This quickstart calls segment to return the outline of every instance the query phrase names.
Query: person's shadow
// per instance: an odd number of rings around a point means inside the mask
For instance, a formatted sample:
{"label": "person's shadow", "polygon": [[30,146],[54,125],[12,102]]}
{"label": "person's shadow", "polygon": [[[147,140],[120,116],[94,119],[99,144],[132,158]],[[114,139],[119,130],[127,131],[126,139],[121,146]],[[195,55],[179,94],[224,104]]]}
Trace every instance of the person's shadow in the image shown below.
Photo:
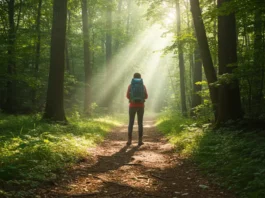
{"label": "person's shadow", "polygon": [[106,172],[110,170],[115,170],[124,165],[129,164],[129,163],[132,159],[132,157],[137,150],[138,150],[139,146],[132,147],[131,150],[129,146],[125,146],[122,148],[117,152],[110,156],[98,156],[98,162],[91,167],[89,167],[87,171],[89,172],[100,173]]}

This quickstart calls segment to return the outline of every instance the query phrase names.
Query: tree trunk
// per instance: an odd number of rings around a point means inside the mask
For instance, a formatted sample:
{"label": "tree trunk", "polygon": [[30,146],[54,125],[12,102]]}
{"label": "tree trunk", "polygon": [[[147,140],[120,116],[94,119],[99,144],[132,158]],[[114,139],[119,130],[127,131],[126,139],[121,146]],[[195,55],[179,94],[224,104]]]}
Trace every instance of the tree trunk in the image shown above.
{"label": "tree trunk", "polygon": [[6,100],[3,109],[8,113],[15,113],[17,110],[17,98],[16,82],[15,78],[16,74],[16,70],[15,51],[15,45],[16,39],[15,24],[14,20],[15,10],[15,0],[9,0],[8,3],[8,22],[9,26],[8,35],[8,59],[7,72],[9,76],[8,79],[7,83],[7,87]]}
{"label": "tree trunk", "polygon": [[130,11],[131,13],[131,0],[127,0],[127,14],[126,29],[126,35],[128,35],[129,37],[130,31],[130,26],[131,16]]}
{"label": "tree trunk", "polygon": [[[117,90],[115,94],[119,96],[118,100],[117,98],[119,104],[117,108],[118,111],[119,109],[119,112],[123,112],[123,109],[124,105],[123,105],[125,100],[124,99],[124,94],[125,90],[122,88],[125,86],[121,86],[121,89]],[[117,17],[117,24],[116,29],[120,32],[122,20],[122,4],[123,0],[119,0],[118,4]],[[116,36],[114,47],[115,53],[117,53],[119,52],[120,44],[120,38],[117,38]],[[122,77],[118,79],[115,83],[115,87],[119,85],[124,85],[124,79],[123,75]],[[115,70],[118,70],[119,65],[115,65]]]}
{"label": "tree trunk", "polygon": [[[188,101],[187,99],[188,105],[188,109],[191,109],[192,107],[192,99],[193,95],[192,91],[193,87],[193,80],[194,64],[194,44],[191,42],[188,43],[188,47],[189,67],[189,79],[185,82],[189,82],[187,87],[188,89]],[[188,31],[193,31],[194,29],[194,25],[190,25],[191,21],[190,16],[190,6],[188,1],[186,2],[185,3],[185,9],[187,21],[187,27]]]}
{"label": "tree trunk", "polygon": [[[217,17],[214,17],[213,24],[214,22],[213,27],[213,31],[214,47],[213,62],[214,67],[217,66],[217,59],[218,61],[217,54]],[[213,0],[215,7],[217,4],[217,0]]]}
{"label": "tree trunk", "polygon": [[[69,45],[68,38],[66,38],[65,49],[65,70],[70,74],[71,73],[70,68],[70,64],[69,49]],[[66,37],[68,37],[67,35]]]}
{"label": "tree trunk", "polygon": [[39,0],[38,5],[37,17],[36,24],[36,29],[37,37],[36,48],[35,67],[35,76],[37,79],[38,75],[39,69],[40,51],[40,47],[41,46],[40,44],[41,40],[40,23],[41,14],[42,4],[42,0]]}
{"label": "tree trunk", "polygon": [[66,65],[65,63],[66,67],[65,68],[68,73],[72,73],[71,72],[70,60],[69,49],[71,45],[70,42],[70,38],[69,40],[71,33],[71,12],[69,9],[67,12],[67,27],[66,40],[65,51],[66,61]]}
{"label": "tree trunk", "polygon": [[194,56],[195,62],[193,70],[193,80],[192,95],[191,112],[191,116],[196,116],[195,109],[197,106],[201,105],[202,101],[202,99],[200,95],[197,93],[200,92],[202,90],[202,86],[201,85],[197,85],[194,83],[202,81],[202,64],[198,46],[197,45],[194,51]]}
{"label": "tree trunk", "polygon": [[[219,70],[219,75],[228,74],[232,74],[233,70],[237,68],[237,45],[236,22],[234,13],[230,13],[229,15],[222,16],[218,16],[218,48]],[[221,123],[230,120],[234,120],[242,118],[241,102],[240,98],[240,94],[238,80],[234,78],[228,83],[224,83],[219,86],[219,107],[217,123]],[[222,6],[223,2],[230,2],[230,0],[218,0],[218,7]]]}
{"label": "tree trunk", "polygon": [[107,69],[111,69],[112,64],[111,66],[112,50],[112,4],[111,6],[112,0],[110,0],[107,11],[106,18],[107,16],[106,25],[106,30],[107,28],[106,37],[106,61]]}
{"label": "tree trunk", "polygon": [[180,82],[181,103],[182,115],[186,116],[187,115],[186,98],[185,79],[185,70],[183,52],[183,41],[180,39],[181,35],[181,24],[180,13],[180,9],[179,0],[176,0],[176,4],[177,22],[177,28],[178,46],[178,52],[179,64]]}
{"label": "tree trunk", "polygon": [[[95,66],[95,50],[92,50],[91,53],[91,64],[93,69],[96,75],[98,73],[98,69],[100,68],[96,67]],[[95,35],[94,28],[91,28],[91,35],[92,33],[91,38],[91,43],[92,41],[91,46],[95,46]]]}
{"label": "tree trunk", "polygon": [[[39,70],[40,56],[41,38],[40,24],[41,14],[42,4],[42,0],[39,0],[38,2],[38,6],[36,22],[36,30],[37,36],[36,47],[35,64],[35,78],[38,79],[39,77]],[[36,106],[36,99],[37,87],[33,88],[32,96],[32,100],[33,106]]]}
{"label": "tree trunk", "polygon": [[[116,28],[119,32],[120,31],[122,18],[121,12],[122,2],[124,0],[119,0],[118,4],[117,17],[117,23]],[[119,49],[120,43],[120,38],[116,37],[115,41],[114,48],[115,53],[117,53]]]}
{"label": "tree trunk", "polygon": [[87,4],[87,0],[82,0],[82,16],[83,28],[84,56],[84,60],[85,78],[85,89],[84,108],[84,112],[89,115],[91,114],[90,103],[91,105],[91,80],[92,74],[91,61],[90,63],[91,56],[89,40],[89,32],[88,15]]}
{"label": "tree trunk", "polygon": [[[112,75],[113,70],[112,65],[112,0],[109,0],[108,2],[106,14],[106,66],[107,76]],[[111,87],[107,90],[106,91],[106,97],[104,103],[109,109],[111,108],[111,104],[113,97],[112,91],[113,87]],[[109,77],[106,77],[106,81],[108,78]]]}
{"label": "tree trunk", "polygon": [[256,106],[251,107],[254,111],[254,116],[257,117],[261,114],[262,106],[261,107],[263,96],[264,75],[264,55],[263,50],[262,29],[262,9],[261,9],[259,4],[260,0],[255,0],[256,8],[255,6],[254,21],[254,56],[253,71],[254,69],[253,76],[253,89],[252,102],[250,102]]}
{"label": "tree trunk", "polygon": [[213,64],[211,56],[207,39],[206,34],[204,23],[203,23],[199,0],[190,0],[191,10],[193,18],[195,30],[196,35],[199,47],[200,53],[206,77],[210,92],[210,96],[213,106],[214,113],[215,117],[215,121],[216,120],[218,112],[217,113],[218,97],[218,89],[210,84],[213,83],[217,81],[217,78],[215,70]]}
{"label": "tree trunk", "polygon": [[[241,48],[244,48],[241,52],[240,56],[243,57],[244,57],[244,54],[246,51],[250,51],[249,35],[248,28],[246,24],[247,24],[246,21],[247,15],[246,13],[243,17],[242,21],[243,25],[243,40]],[[253,75],[248,75],[250,76],[246,76],[246,80],[247,88],[246,86],[247,92],[247,99],[246,103],[243,99],[243,106],[244,104],[245,102],[247,112],[249,113],[247,114],[251,114],[252,110],[252,106],[251,102],[252,102],[251,98],[252,94],[252,87]],[[251,61],[249,58],[245,58],[243,61],[244,64],[251,65]]]}
{"label": "tree trunk", "polygon": [[54,121],[66,121],[64,109],[64,79],[65,57],[65,46],[66,28],[67,6],[67,0],[53,0],[53,18],[51,38],[51,45],[50,70],[49,75],[47,97],[45,111],[43,117],[44,119],[48,119]]}

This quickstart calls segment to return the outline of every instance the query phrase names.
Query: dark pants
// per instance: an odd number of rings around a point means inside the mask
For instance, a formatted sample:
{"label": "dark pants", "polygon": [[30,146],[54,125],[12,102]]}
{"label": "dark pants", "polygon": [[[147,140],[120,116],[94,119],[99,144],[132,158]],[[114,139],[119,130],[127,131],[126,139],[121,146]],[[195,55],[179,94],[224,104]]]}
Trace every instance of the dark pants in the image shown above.
{"label": "dark pants", "polygon": [[142,141],[143,131],[143,122],[144,108],[142,107],[130,107],[129,110],[129,118],[128,135],[128,140],[131,140],[132,138],[133,125],[134,125],[135,114],[137,113],[138,125],[138,136],[140,141]]}

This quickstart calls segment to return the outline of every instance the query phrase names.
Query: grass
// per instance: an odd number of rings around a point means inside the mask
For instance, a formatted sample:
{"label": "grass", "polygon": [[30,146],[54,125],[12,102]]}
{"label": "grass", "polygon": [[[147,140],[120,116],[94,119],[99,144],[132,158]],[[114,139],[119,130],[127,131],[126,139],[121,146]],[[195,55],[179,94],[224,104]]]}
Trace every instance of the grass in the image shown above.
{"label": "grass", "polygon": [[[88,119],[82,118],[77,114],[68,119],[69,125],[54,124],[43,122],[40,115],[28,116],[9,116],[0,114],[0,196],[21,196],[29,196],[30,189],[38,187],[41,184],[55,180],[60,172],[61,173],[68,167],[87,157],[89,153],[87,151],[89,147],[95,146],[98,142],[102,141],[109,130],[113,127],[120,124],[111,117]],[[22,192],[27,188],[27,194]]]}
{"label": "grass", "polygon": [[197,163],[203,172],[208,175],[212,182],[235,192],[241,197],[246,198],[261,198],[265,197],[265,142],[264,131],[244,131],[235,127],[229,127],[229,126],[215,130],[208,129],[203,131],[198,127],[192,121],[183,119],[179,116],[173,115],[169,115],[160,118],[157,125],[160,131],[164,133],[175,146],[178,152]]}

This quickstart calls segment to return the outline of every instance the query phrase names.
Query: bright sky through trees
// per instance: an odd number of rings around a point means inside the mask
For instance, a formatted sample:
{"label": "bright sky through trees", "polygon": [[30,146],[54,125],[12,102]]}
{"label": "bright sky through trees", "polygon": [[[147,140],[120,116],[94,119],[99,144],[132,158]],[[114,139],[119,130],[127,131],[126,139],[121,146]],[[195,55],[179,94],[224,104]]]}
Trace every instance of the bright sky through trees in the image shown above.
{"label": "bright sky through trees", "polygon": [[167,13],[165,20],[164,18],[164,23],[167,25],[173,25],[171,24],[175,23],[176,19],[176,15],[174,11],[175,10],[171,10],[171,11]]}

